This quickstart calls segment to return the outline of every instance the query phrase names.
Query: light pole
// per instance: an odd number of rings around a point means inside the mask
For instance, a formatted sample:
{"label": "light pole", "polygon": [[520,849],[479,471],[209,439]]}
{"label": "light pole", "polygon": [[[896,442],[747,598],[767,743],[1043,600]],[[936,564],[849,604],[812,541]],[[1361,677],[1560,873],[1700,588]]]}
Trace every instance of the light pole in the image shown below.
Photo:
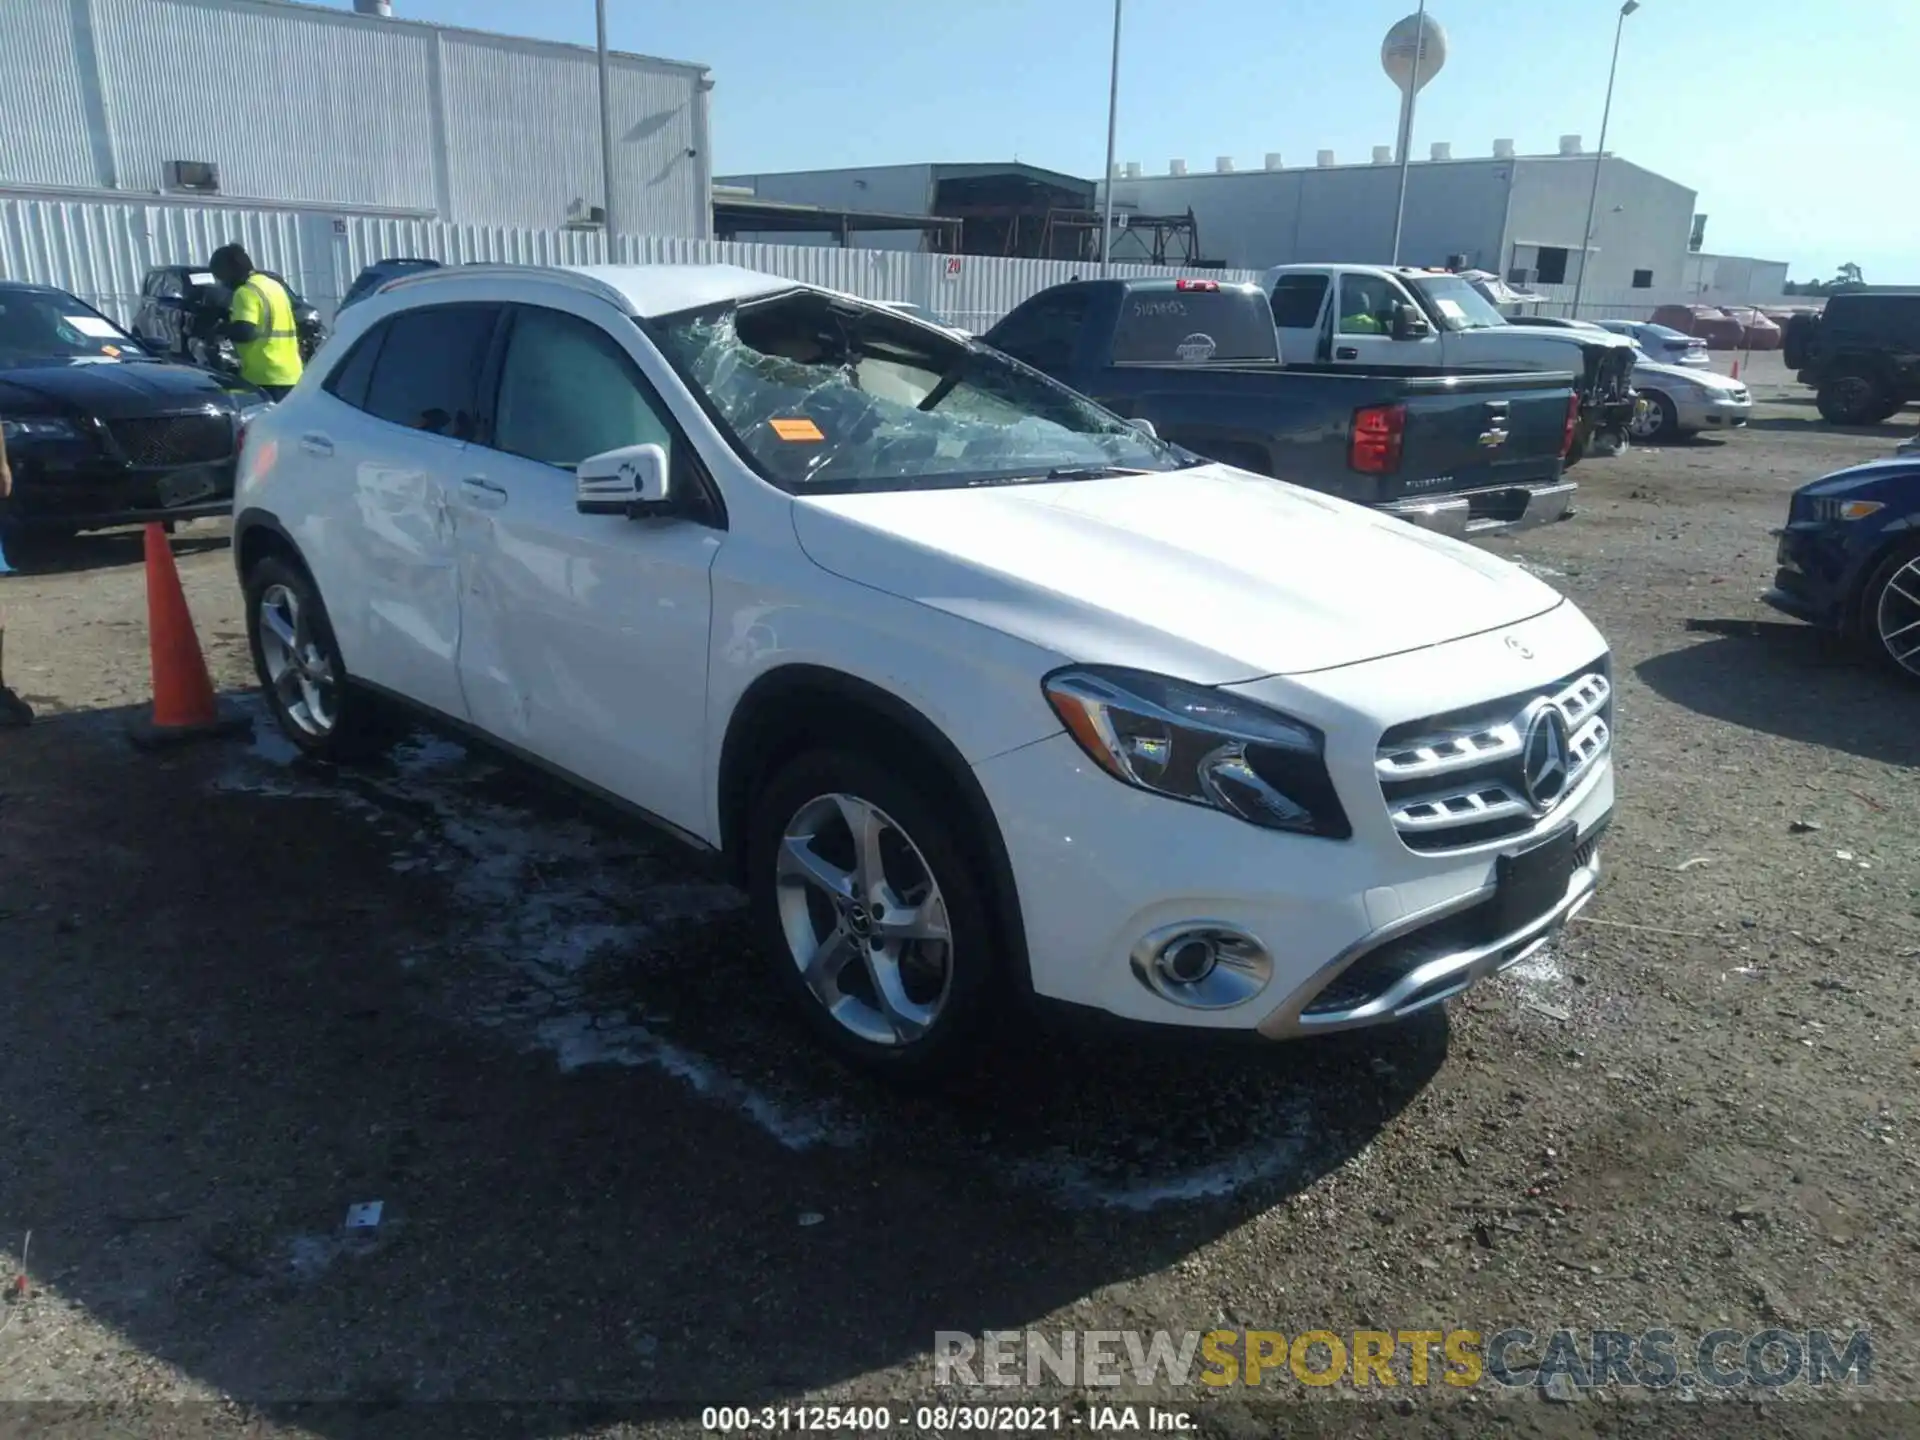
{"label": "light pole", "polygon": [[1414,105],[1421,81],[1421,72],[1426,40],[1425,25],[1426,0],[1420,0],[1416,30],[1417,37],[1411,77],[1405,98],[1399,131],[1400,169],[1397,203],[1390,264],[1399,266],[1403,231],[1405,203],[1409,173]]}
{"label": "light pole", "polygon": [[1599,141],[1596,153],[1593,181],[1580,258],[1580,266],[1569,318],[1577,318],[1584,287],[1585,273],[1590,260],[1595,210],[1604,160],[1606,136],[1625,19],[1640,8],[1640,0],[1624,0],[1619,12]]}
{"label": "light pole", "polygon": [[1123,0],[1114,0],[1114,12],[1110,77],[1109,120],[1107,134],[1103,231],[1101,239],[1101,274],[1104,279],[1109,274],[1114,202],[1114,176],[1117,130],[1117,107]]}
{"label": "light pole", "polygon": [[616,220],[614,188],[613,131],[609,77],[607,33],[606,0],[596,0],[597,35],[598,85],[602,138],[603,202],[604,228],[608,263],[614,263],[614,238],[616,234]]}

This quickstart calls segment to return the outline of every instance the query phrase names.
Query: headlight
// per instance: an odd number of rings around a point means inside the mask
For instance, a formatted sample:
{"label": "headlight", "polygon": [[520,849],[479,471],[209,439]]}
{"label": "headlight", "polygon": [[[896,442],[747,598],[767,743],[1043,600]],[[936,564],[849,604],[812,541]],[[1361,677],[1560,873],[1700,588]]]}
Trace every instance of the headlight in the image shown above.
{"label": "headlight", "polygon": [[1811,502],[1811,511],[1814,519],[1822,521],[1850,521],[1868,518],[1884,508],[1883,502],[1867,500],[1849,500],[1836,497],[1814,497]]}
{"label": "headlight", "polygon": [[1304,722],[1214,689],[1140,671],[1078,665],[1052,673],[1042,683],[1048,701],[1088,756],[1117,779],[1150,792],[1219,810],[1261,827],[1339,839],[1349,838],[1352,830],[1325,768],[1323,733]]}
{"label": "headlight", "polygon": [[76,437],[78,433],[71,422],[59,418],[41,419],[0,419],[0,434],[8,441],[71,439]]}

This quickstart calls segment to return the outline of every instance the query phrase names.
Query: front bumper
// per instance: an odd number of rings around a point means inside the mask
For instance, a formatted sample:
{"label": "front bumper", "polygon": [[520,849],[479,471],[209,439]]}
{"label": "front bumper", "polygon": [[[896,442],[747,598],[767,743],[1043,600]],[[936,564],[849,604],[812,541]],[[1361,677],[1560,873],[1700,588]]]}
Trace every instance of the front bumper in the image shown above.
{"label": "front bumper", "polygon": [[[1615,801],[1610,751],[1579,777],[1576,788],[1526,834],[1451,851],[1411,849],[1393,826],[1375,774],[1375,749],[1387,725],[1409,717],[1409,706],[1441,713],[1570,673],[1600,654],[1604,642],[1571,605],[1531,621],[1416,653],[1315,675],[1312,696],[1276,680],[1229,687],[1288,709],[1328,733],[1328,765],[1354,827],[1351,839],[1336,841],[1266,831],[1220,813],[1125,787],[1094,765],[1064,733],[983,762],[975,770],[1000,823],[1019,892],[1035,994],[1132,1020],[1282,1037],[1389,1022],[1440,1001],[1531,953],[1591,897],[1599,874],[1596,842]],[[1269,975],[1229,1004],[1183,1004],[1146,980],[1135,961],[1143,941],[1198,927],[1252,938],[1271,959]],[[1564,893],[1514,927],[1490,934],[1501,859],[1570,824],[1583,848]],[[1368,984],[1334,1007],[1322,992],[1365,965]],[[1375,722],[1355,723],[1354,706],[1380,703],[1385,696],[1394,713]]]}
{"label": "front bumper", "polygon": [[100,529],[129,524],[214,517],[231,514],[235,467],[230,460],[213,464],[149,470],[103,467],[49,472],[27,464],[16,466],[13,497],[0,505],[0,522],[15,531]]}
{"label": "front bumper", "polygon": [[1854,566],[1847,535],[1837,526],[1819,522],[1792,522],[1777,533],[1776,570],[1773,585],[1761,598],[1772,608],[1825,629],[1843,630],[1847,625]]}
{"label": "front bumper", "polygon": [[1742,398],[1730,398],[1715,394],[1694,396],[1673,395],[1679,428],[1689,431],[1742,428],[1749,423],[1753,407],[1750,396]]}
{"label": "front bumper", "polygon": [[1566,519],[1571,513],[1578,482],[1560,481],[1549,484],[1499,487],[1389,502],[1378,509],[1425,528],[1458,538],[1524,530]]}

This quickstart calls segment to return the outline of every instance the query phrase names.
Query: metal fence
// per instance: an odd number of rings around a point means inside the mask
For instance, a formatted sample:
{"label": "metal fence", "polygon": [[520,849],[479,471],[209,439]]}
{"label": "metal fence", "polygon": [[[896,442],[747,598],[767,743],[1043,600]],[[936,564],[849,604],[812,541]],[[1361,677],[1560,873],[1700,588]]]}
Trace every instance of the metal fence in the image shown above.
{"label": "metal fence", "polygon": [[[137,307],[143,274],[154,265],[205,264],[215,247],[232,240],[244,244],[258,266],[280,274],[330,318],[339,298],[364,266],[383,257],[413,256],[451,263],[482,262],[548,265],[609,263],[608,237],[596,231],[538,230],[211,206],[0,198],[0,277],[60,286],[126,324]],[[967,329],[982,331],[1033,293],[1076,276],[1092,277],[1095,267],[1037,260],[727,242],[622,234],[612,239],[612,263],[733,263],[873,299],[911,302]],[[1185,272],[1140,265],[1114,265],[1115,276],[1146,277],[1191,273],[1224,280],[1256,280],[1252,271]]]}

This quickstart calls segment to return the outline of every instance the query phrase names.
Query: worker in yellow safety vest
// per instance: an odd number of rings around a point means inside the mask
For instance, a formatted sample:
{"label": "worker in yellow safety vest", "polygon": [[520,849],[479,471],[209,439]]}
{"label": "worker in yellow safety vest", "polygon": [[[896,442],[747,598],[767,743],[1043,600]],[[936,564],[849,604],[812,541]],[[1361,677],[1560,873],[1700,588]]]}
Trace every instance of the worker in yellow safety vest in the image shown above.
{"label": "worker in yellow safety vest", "polygon": [[239,244],[227,244],[212,255],[209,268],[218,282],[232,294],[228,319],[218,327],[218,333],[233,342],[239,361],[241,378],[267,392],[274,400],[282,399],[299,380],[303,367],[292,300],[285,286],[272,276],[256,270],[247,252]]}

